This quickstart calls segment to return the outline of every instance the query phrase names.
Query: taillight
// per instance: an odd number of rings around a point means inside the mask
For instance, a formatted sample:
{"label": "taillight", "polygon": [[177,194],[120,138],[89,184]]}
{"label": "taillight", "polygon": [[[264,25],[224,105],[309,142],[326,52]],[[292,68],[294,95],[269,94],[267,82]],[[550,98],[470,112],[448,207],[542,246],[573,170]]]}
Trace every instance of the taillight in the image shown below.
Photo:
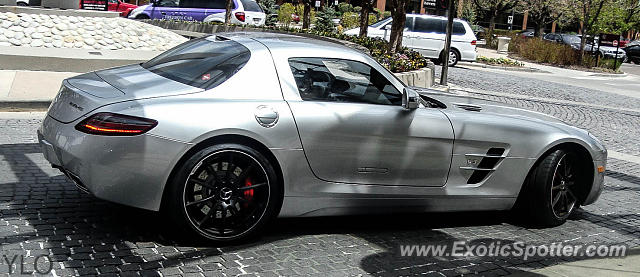
{"label": "taillight", "polygon": [[245,13],[243,12],[237,12],[236,11],[235,16],[239,21],[244,22],[245,20]]}
{"label": "taillight", "polygon": [[472,40],[471,42],[472,43],[470,44],[475,46],[477,43],[477,41],[476,40]]}
{"label": "taillight", "polygon": [[97,113],[78,123],[75,127],[78,130],[85,133],[98,135],[127,136],[142,134],[154,128],[158,123],[156,120],[113,113],[101,112],[103,113]]}

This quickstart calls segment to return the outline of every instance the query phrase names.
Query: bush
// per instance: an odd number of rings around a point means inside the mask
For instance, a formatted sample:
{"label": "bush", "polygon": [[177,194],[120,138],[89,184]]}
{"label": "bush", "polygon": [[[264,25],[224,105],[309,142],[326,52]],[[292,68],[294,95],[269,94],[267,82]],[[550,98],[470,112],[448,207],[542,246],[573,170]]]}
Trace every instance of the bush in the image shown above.
{"label": "bush", "polygon": [[[351,12],[347,12],[342,15],[340,23],[344,29],[348,29],[357,28],[360,26],[360,15],[359,13]],[[374,13],[370,13],[369,15],[368,24],[370,25],[376,22],[377,21],[377,17]]]}
{"label": "bush", "polygon": [[314,30],[321,32],[331,32],[335,30],[334,28],[335,28],[334,24],[332,20],[337,14],[335,10],[331,7],[329,6],[325,6],[322,10],[317,13],[317,18],[315,23]]}
{"label": "bush", "polygon": [[295,12],[295,8],[292,4],[288,3],[283,3],[280,7],[278,11],[278,21],[284,24],[288,25],[291,23],[292,19],[291,15],[296,13]]}
{"label": "bush", "polygon": [[344,29],[351,29],[356,27],[359,26],[359,14],[358,14],[354,12],[346,12],[342,14],[342,15],[340,23]]}
{"label": "bush", "polygon": [[524,66],[524,64],[520,62],[506,58],[490,58],[482,56],[479,56],[475,61],[491,65],[500,65],[509,66],[520,67]]}
{"label": "bush", "polygon": [[354,10],[353,6],[350,4],[346,3],[342,2],[344,3],[339,3],[338,6],[337,11],[341,14],[342,14],[349,12],[353,12]]}
{"label": "bush", "polygon": [[545,41],[539,38],[528,38],[524,39],[517,36],[514,36],[509,46],[509,50],[527,59],[541,63],[546,63],[565,66],[578,65],[580,61],[580,53],[567,45]]}
{"label": "bush", "polygon": [[279,18],[279,11],[276,4],[275,0],[261,0],[259,4],[264,11],[265,15],[266,13],[266,18],[265,25],[270,26],[274,26],[278,18],[272,15],[277,15]]}

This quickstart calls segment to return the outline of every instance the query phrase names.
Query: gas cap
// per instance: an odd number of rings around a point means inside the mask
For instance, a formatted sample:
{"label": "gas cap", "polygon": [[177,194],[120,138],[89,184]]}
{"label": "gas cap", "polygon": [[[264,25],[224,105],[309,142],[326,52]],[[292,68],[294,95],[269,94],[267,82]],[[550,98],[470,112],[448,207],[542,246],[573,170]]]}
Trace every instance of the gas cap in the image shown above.
{"label": "gas cap", "polygon": [[261,105],[256,108],[255,115],[255,117],[258,122],[261,126],[266,127],[268,128],[273,126],[277,123],[279,116],[276,110],[269,106],[263,105]]}

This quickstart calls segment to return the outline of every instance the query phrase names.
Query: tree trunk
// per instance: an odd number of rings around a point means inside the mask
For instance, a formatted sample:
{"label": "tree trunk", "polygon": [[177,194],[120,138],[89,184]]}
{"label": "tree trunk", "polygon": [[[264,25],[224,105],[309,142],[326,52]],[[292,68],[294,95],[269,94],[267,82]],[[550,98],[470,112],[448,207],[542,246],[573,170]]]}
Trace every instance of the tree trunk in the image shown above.
{"label": "tree trunk", "polygon": [[310,25],[310,19],[311,5],[310,1],[304,1],[303,20],[303,24],[302,29],[309,29]]}
{"label": "tree trunk", "polygon": [[227,26],[231,21],[232,12],[233,6],[233,0],[226,0],[226,7],[225,20],[224,25]]}
{"label": "tree trunk", "polygon": [[389,47],[389,52],[394,53],[401,49],[402,45],[403,32],[404,30],[406,19],[406,5],[408,1],[402,0],[394,0],[394,6],[392,9],[392,23],[390,36]]}
{"label": "tree trunk", "polygon": [[360,27],[359,36],[361,37],[365,37],[367,36],[368,26],[368,20],[370,8],[371,0],[363,0],[362,5],[362,7],[360,15]]}
{"label": "tree trunk", "polygon": [[537,37],[542,38],[543,38],[544,30],[544,25],[545,25],[542,20],[541,22],[538,23],[537,34],[536,32]]}
{"label": "tree trunk", "polygon": [[492,11],[491,14],[489,22],[489,34],[493,34],[494,28],[495,30],[495,25],[496,11]]}

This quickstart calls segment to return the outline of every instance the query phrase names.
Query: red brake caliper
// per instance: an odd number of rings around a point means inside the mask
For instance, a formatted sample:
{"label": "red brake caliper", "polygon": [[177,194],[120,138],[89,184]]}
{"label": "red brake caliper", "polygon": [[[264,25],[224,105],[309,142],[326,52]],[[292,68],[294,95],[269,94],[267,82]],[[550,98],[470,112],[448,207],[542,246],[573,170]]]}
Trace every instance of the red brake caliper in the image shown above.
{"label": "red brake caliper", "polygon": [[[254,190],[252,189],[248,189],[250,190],[245,190],[243,194],[244,194],[244,198],[248,201],[250,201],[252,200],[254,195]],[[245,181],[244,186],[246,187],[251,186],[253,185],[251,179],[249,178],[248,177]],[[247,203],[245,203],[245,206],[249,204]]]}

